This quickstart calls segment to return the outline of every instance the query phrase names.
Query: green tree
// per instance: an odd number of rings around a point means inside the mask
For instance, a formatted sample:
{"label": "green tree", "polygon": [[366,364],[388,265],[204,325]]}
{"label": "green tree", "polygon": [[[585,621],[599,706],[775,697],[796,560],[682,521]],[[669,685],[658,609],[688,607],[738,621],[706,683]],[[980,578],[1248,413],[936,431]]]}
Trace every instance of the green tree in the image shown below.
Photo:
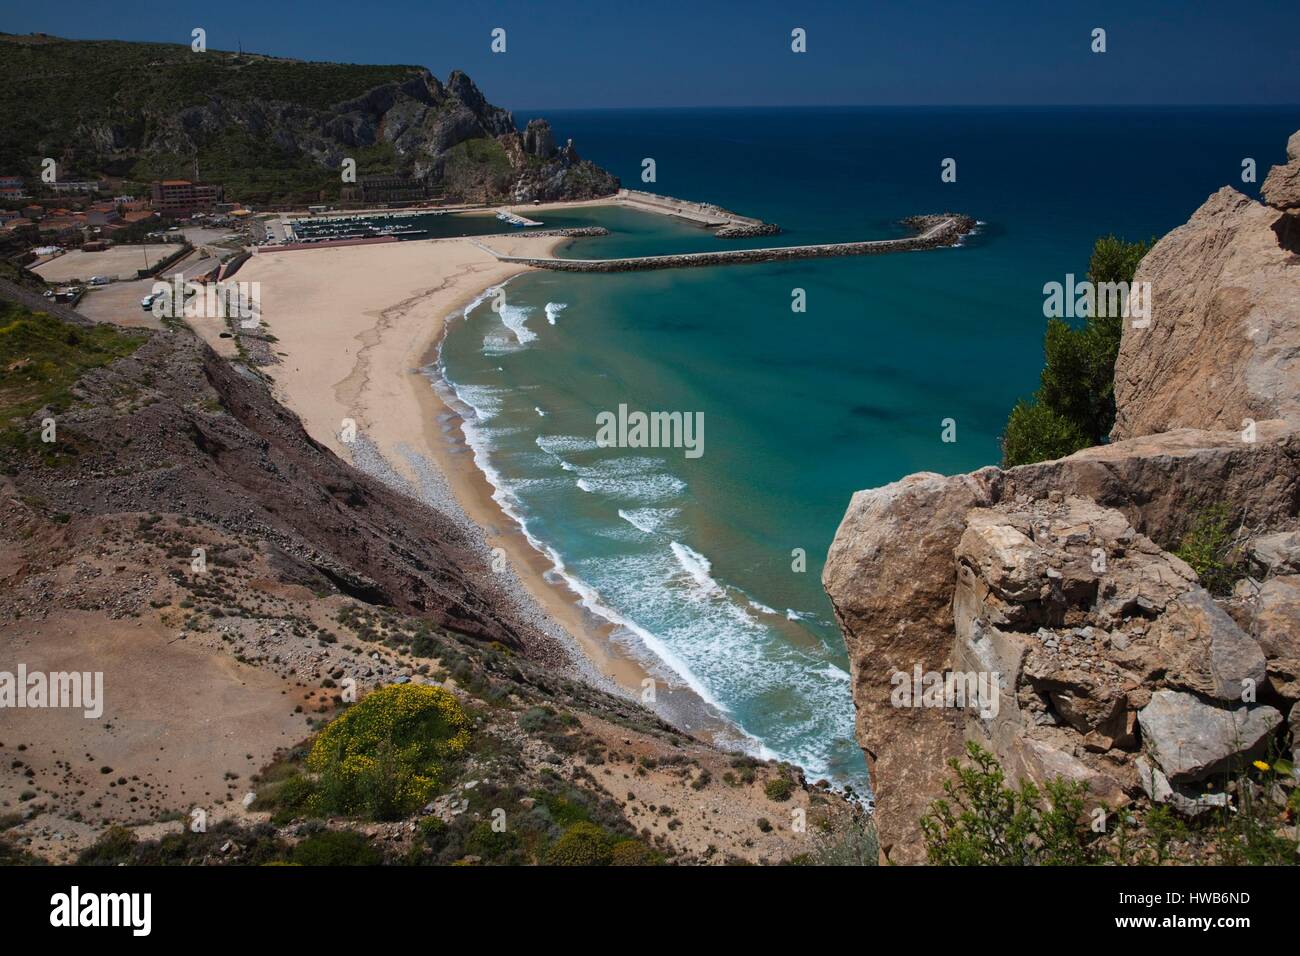
{"label": "green tree", "polygon": [[1012,410],[1003,439],[1004,460],[1007,467],[1021,464],[1060,458],[1088,445],[1088,439],[1073,422],[1044,405],[1032,400],[1021,399]]}
{"label": "green tree", "polygon": [[[1123,321],[1120,309],[1105,294],[1091,297],[1092,307],[1081,328],[1059,318],[1049,319],[1044,338],[1045,361],[1037,393],[1031,401],[1020,400],[1012,411],[1002,441],[1005,467],[1062,457],[1105,440],[1114,424],[1115,408],[1113,389],[1114,368],[1122,337]],[[1094,289],[1108,283],[1132,283],[1136,268],[1152,243],[1130,243],[1111,235],[1095,241],[1087,277]]]}

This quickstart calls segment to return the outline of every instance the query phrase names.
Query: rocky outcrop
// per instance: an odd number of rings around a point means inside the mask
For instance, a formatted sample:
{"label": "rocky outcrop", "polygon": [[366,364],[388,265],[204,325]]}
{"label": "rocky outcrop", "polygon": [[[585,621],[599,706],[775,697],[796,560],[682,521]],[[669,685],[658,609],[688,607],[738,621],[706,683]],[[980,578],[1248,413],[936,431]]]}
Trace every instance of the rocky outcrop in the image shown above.
{"label": "rocky outcrop", "polygon": [[1126,324],[1115,372],[1116,422],[1110,438],[1119,440],[1182,428],[1242,430],[1247,420],[1300,420],[1300,392],[1294,386],[1300,377],[1300,271],[1294,267],[1294,252],[1282,247],[1274,228],[1282,214],[1226,186],[1208,199],[1185,224],[1163,237],[1145,257],[1137,270],[1134,283],[1149,283],[1152,309],[1148,327]]}
{"label": "rocky outcrop", "polygon": [[553,134],[548,121],[541,119],[535,119],[530,121],[523,135],[523,148],[530,155],[543,160],[550,159],[556,151]]}
{"label": "rocky outcrop", "polygon": [[590,161],[580,158],[571,139],[562,148],[556,149],[549,123],[533,120],[524,134],[514,132],[498,138],[512,164],[514,179],[509,191],[514,202],[581,199],[615,194],[619,188],[618,179]]}
{"label": "rocky outcrop", "polygon": [[[1144,747],[1140,719],[1156,690],[1167,689],[1216,709],[1243,707],[1242,694],[1280,696],[1268,667],[1273,655],[1201,588],[1192,569],[1134,528],[1123,512],[1055,489],[1039,497],[1017,489],[1037,485],[1025,473],[1039,468],[1068,483],[1072,474],[1050,463],[1011,470],[987,469],[964,476],[913,475],[893,485],[856,494],[829,554],[823,579],[849,650],[858,732],[872,772],[882,850],[893,862],[920,862],[925,858],[917,822],[941,790],[946,760],[960,753],[965,740],[978,740],[1014,774],[1040,782],[1059,775],[1085,783],[1097,804],[1120,805],[1144,787],[1136,760]],[[893,693],[897,676],[919,669],[923,673],[962,675],[965,681],[995,674],[999,695],[996,707],[899,707]],[[1167,769],[1155,755],[1153,766],[1179,786],[1202,780],[1180,765]],[[1245,749],[1222,753],[1208,775]]]}
{"label": "rocky outcrop", "polygon": [[[1300,538],[1295,531],[1300,504],[1300,279],[1275,227],[1280,213],[1226,188],[1210,198],[1187,224],[1162,239],[1140,264],[1136,280],[1152,283],[1153,314],[1149,326],[1125,328],[1116,374],[1117,421],[1112,442],[1056,461],[949,477],[922,473],[854,496],[829,552],[823,579],[849,652],[858,736],[872,773],[882,854],[893,862],[922,862],[925,852],[918,822],[949,778],[944,764],[972,739],[994,753],[1011,776],[1041,782],[1059,776],[1082,783],[1094,804],[1116,806],[1144,795],[1192,816],[1227,800],[1207,782],[1271,747],[1285,719],[1300,721]],[[1248,534],[1249,573],[1229,598],[1210,595],[1187,564],[1170,553],[1206,506],[1226,503]],[[918,706],[898,699],[899,675],[933,674],[940,689],[996,687],[994,700],[940,692]]]}
{"label": "rocky outcrop", "polygon": [[1300,130],[1289,139],[1287,146],[1288,163],[1272,167],[1261,188],[1261,194],[1267,204],[1280,209],[1291,209],[1300,208]]}

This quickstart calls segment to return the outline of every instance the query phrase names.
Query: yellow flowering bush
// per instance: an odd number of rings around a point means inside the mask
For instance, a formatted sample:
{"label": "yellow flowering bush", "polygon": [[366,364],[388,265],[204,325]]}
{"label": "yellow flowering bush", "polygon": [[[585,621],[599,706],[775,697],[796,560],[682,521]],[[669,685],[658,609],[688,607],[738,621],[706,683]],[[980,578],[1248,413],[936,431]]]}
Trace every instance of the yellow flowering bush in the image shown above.
{"label": "yellow flowering bush", "polygon": [[435,790],[445,761],[460,756],[470,744],[470,720],[453,694],[441,688],[422,685],[392,685],[372,692],[329,724],[316,739],[307,758],[307,768],[320,776],[318,798],[322,812],[352,815],[368,815],[376,819],[394,819],[410,813],[429,798]]}

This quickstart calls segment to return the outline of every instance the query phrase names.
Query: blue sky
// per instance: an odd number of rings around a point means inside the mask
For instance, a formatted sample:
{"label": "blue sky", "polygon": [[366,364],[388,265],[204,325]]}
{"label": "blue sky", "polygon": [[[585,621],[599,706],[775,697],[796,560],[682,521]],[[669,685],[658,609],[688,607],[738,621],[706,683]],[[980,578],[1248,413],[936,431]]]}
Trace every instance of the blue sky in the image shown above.
{"label": "blue sky", "polygon": [[[73,37],[187,42],[194,26],[207,29],[209,46],[313,59],[426,65],[442,78],[454,67],[467,71],[494,102],[511,109],[706,106],[861,105],[1236,104],[1299,104],[1300,95],[1300,0],[1261,0],[1252,4],[1195,0],[959,0],[842,3],[571,0],[519,2],[436,2],[225,0],[216,3],[59,0],[51,4],[16,4],[5,0],[0,29],[11,33],[44,32]],[[796,26],[808,31],[807,54],[791,53],[789,32]],[[1107,30],[1107,53],[1092,54],[1089,35],[1096,26]],[[492,54],[489,35],[495,26],[506,29],[507,51]]]}

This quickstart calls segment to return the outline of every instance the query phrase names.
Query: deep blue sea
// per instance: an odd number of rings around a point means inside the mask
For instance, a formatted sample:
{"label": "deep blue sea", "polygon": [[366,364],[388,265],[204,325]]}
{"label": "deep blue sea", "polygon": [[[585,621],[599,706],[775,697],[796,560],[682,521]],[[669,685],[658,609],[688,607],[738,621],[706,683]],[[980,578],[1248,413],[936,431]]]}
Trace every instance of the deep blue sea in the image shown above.
{"label": "deep blue sea", "polygon": [[[759,752],[791,760],[819,776],[863,786],[866,768],[854,739],[847,658],[819,579],[824,557],[852,493],[921,470],[953,474],[999,461],[998,437],[1012,403],[1035,389],[1042,360],[1043,284],[1086,272],[1093,239],[1108,232],[1133,240],[1158,236],[1181,223],[1225,183],[1256,196],[1258,186],[1241,181],[1242,160],[1255,158],[1260,182],[1300,123],[1300,109],[861,109],[550,112],[556,135],[633,187],[710,202],[782,225],[781,244],[899,235],[898,218],[919,213],[960,210],[984,224],[961,248],[898,255],[609,275],[527,274],[508,283],[505,310],[478,304],[450,329],[443,351],[444,373],[474,414],[468,428],[480,462],[531,536],[606,618],[621,622],[618,638],[662,672],[669,670],[723,710]],[[597,209],[543,215],[547,225],[604,223],[613,234],[576,243],[563,254],[592,257],[724,248],[729,244],[692,225],[624,210]],[[597,448],[597,413],[629,410],[703,412],[704,454],[688,459],[681,449]],[[941,182],[943,159],[956,159],[956,183]],[[656,162],[657,182],[640,182],[645,157]],[[806,312],[791,311],[794,289],[805,290]],[[944,419],[955,420],[956,442],[941,441]]]}

